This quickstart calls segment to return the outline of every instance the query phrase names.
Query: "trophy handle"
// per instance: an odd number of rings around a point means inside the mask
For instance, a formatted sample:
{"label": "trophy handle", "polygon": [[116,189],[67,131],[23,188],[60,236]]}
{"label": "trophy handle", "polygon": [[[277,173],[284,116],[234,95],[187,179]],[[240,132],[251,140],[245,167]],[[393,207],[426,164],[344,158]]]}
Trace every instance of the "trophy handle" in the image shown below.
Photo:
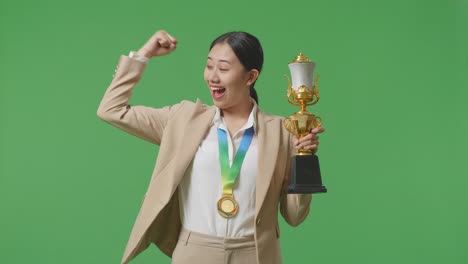
{"label": "trophy handle", "polygon": [[290,133],[295,134],[296,134],[296,129],[293,123],[289,117],[285,118],[284,118],[282,123],[283,123],[284,126]]}
{"label": "trophy handle", "polygon": [[314,127],[321,127],[322,125],[322,118],[318,116],[314,116],[314,121],[313,119]]}

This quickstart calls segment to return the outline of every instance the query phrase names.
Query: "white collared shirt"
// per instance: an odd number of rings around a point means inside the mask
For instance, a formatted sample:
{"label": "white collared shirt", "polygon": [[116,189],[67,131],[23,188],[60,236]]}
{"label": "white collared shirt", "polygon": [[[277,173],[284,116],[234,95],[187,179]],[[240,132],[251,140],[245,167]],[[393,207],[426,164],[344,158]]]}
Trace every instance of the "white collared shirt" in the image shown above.
{"label": "white collared shirt", "polygon": [[[216,112],[209,130],[206,136],[201,143],[179,186],[179,203],[182,226],[187,229],[197,232],[222,237],[236,237],[254,235],[256,178],[257,168],[257,155],[258,151],[256,131],[256,119],[257,105],[252,98],[254,106],[245,125],[231,136],[221,115],[220,109],[216,108]],[[254,136],[245,156],[239,175],[234,184],[234,196],[239,205],[239,211],[233,218],[227,219],[222,217],[217,211],[217,201],[222,197],[222,184],[218,144],[218,128],[223,129],[227,132],[229,160],[231,165],[244,133],[249,127],[254,127]]]}

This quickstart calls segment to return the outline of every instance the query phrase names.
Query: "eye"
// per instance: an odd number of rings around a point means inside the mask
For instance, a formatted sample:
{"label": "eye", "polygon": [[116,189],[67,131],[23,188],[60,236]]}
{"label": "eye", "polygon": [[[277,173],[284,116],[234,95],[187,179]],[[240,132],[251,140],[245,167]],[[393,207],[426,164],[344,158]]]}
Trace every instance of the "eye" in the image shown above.
{"label": "eye", "polygon": [[207,69],[212,70],[213,68],[214,67],[210,65],[206,65],[206,67]]}
{"label": "eye", "polygon": [[222,72],[226,72],[230,70],[225,68],[223,68],[218,69]]}

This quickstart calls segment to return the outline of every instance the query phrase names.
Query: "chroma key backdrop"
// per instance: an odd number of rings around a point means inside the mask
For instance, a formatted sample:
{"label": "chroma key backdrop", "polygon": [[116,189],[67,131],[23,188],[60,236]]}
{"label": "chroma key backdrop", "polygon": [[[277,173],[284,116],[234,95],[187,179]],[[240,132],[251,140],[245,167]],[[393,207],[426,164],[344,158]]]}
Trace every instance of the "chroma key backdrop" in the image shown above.
{"label": "chroma key backdrop", "polygon": [[[13,1],[1,0],[0,8],[0,262],[9,264],[40,263],[48,264],[119,263],[150,178],[159,148],[113,127],[98,118],[96,112],[101,99],[112,78],[119,57],[140,48],[155,31],[165,29],[179,40],[177,50],[168,56],[151,59],[133,94],[130,104],[160,107],[199,98],[206,104],[213,104],[202,75],[210,42],[220,34],[234,30],[247,31],[258,37],[264,47],[265,65],[256,86],[261,108],[267,113],[288,116],[298,110],[286,102],[288,65],[301,51],[316,63],[316,74],[320,74],[320,102],[308,110],[322,117],[326,130],[320,137],[319,155],[323,181],[329,193],[314,195],[309,216],[299,227],[290,227],[279,215],[281,246],[284,263],[363,264],[468,263],[468,0],[403,0],[381,1],[372,0],[212,1],[57,1]],[[170,259],[152,245],[131,263],[170,263]]]}

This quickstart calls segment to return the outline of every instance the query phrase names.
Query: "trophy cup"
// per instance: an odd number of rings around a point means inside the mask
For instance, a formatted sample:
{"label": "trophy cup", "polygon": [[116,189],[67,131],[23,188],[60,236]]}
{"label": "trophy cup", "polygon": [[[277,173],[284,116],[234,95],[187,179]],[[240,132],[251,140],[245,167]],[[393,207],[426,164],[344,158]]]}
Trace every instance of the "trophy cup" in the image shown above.
{"label": "trophy cup", "polygon": [[[306,110],[306,106],[311,106],[317,103],[320,97],[319,95],[318,82],[319,74],[313,81],[313,76],[315,63],[310,60],[301,52],[292,62],[288,64],[291,73],[292,83],[286,74],[285,76],[288,81],[287,100],[292,105],[300,107],[299,111],[291,115],[283,120],[283,124],[288,131],[293,134],[299,139],[309,133],[313,127],[320,127],[322,123],[322,119]],[[326,188],[322,183],[318,157],[313,154],[312,150],[304,149],[298,149],[295,155],[291,157],[291,171],[288,189],[288,193],[297,193],[306,194],[327,192]]]}

